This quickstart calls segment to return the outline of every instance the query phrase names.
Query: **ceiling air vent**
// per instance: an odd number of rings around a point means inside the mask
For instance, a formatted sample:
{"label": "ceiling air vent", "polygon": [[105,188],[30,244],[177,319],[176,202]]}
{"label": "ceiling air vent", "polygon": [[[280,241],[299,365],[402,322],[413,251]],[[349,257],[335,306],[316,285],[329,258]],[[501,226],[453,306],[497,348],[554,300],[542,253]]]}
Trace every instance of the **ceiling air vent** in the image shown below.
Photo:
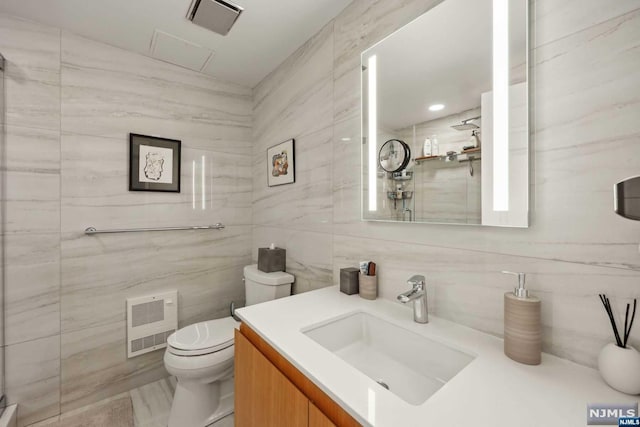
{"label": "ceiling air vent", "polygon": [[226,1],[220,0],[193,0],[192,7],[187,16],[193,23],[222,35],[227,35],[234,24],[242,12],[242,8]]}

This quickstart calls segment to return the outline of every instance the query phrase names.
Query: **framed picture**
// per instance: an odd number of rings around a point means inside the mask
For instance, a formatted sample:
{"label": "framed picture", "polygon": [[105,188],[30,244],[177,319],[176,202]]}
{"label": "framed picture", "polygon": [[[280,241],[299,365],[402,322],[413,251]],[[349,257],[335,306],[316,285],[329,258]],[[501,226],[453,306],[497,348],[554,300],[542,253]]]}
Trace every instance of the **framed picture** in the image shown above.
{"label": "framed picture", "polygon": [[293,183],[295,182],[295,170],[294,139],[290,139],[267,149],[268,185],[270,187]]}
{"label": "framed picture", "polygon": [[129,178],[129,191],[137,191],[180,192],[181,141],[130,133]]}

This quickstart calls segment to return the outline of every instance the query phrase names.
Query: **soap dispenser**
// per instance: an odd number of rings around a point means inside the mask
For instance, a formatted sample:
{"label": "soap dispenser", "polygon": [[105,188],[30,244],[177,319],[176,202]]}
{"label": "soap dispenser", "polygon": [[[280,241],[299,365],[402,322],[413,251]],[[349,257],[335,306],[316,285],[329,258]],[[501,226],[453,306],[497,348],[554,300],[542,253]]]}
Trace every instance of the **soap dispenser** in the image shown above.
{"label": "soap dispenser", "polygon": [[537,365],[541,363],[542,334],[541,327],[541,300],[530,295],[525,287],[526,274],[507,271],[501,273],[516,275],[518,279],[518,285],[513,292],[507,292],[504,296],[504,353],[510,358],[521,363],[531,365]]}

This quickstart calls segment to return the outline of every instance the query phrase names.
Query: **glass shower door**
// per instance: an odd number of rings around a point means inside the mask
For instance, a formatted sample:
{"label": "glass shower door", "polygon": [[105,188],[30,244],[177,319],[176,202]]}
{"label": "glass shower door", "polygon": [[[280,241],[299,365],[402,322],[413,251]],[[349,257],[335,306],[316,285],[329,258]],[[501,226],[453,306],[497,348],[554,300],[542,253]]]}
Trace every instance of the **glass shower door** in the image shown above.
{"label": "glass shower door", "polygon": [[5,393],[4,344],[4,246],[4,232],[5,212],[4,208],[5,192],[5,155],[6,151],[5,142],[5,97],[4,84],[5,62],[4,58],[0,53],[0,416],[6,407]]}

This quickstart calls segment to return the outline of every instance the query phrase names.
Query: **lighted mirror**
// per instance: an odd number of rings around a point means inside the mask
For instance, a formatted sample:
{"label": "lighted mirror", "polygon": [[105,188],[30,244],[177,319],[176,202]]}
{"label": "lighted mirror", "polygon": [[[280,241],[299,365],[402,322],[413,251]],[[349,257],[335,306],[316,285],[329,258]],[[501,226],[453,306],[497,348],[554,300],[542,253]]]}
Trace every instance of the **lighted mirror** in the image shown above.
{"label": "lighted mirror", "polygon": [[[522,227],[528,227],[529,183],[528,19],[528,0],[445,0],[410,23],[362,53],[362,163],[363,219],[368,220]],[[408,147],[410,158],[403,162],[404,146]]]}

